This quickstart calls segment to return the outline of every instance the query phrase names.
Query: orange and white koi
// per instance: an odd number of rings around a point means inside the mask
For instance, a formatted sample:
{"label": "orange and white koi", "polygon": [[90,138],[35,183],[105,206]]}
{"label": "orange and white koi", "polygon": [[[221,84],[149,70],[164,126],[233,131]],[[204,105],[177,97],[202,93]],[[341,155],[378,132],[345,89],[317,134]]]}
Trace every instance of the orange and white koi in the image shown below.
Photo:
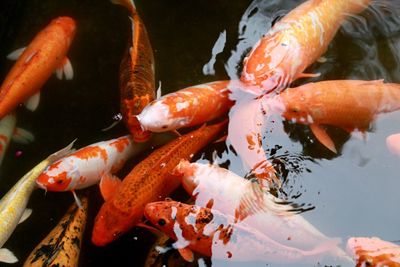
{"label": "orange and white koi", "polygon": [[286,90],[276,97],[265,100],[266,105],[274,105],[274,112],[281,112],[283,117],[298,123],[309,125],[316,138],[329,149],[336,153],[336,149],[334,143],[328,135],[321,125],[330,125],[339,127],[350,132],[357,128],[360,131],[366,131],[378,114],[383,113],[392,112],[400,109],[400,84],[389,83],[385,83],[381,80],[372,81],[350,80],[338,80],[334,81],[325,81],[307,84]]}
{"label": "orange and white koi", "polygon": [[73,191],[77,189],[82,189],[93,185],[97,183],[102,179],[108,179],[112,180],[111,174],[113,174],[120,170],[128,159],[141,151],[145,148],[144,144],[135,144],[131,136],[124,136],[122,137],[100,142],[84,147],[69,155],[55,162],[44,170],[42,174],[37,178],[36,182],[39,187],[47,191],[53,191],[57,192],[64,191]]}
{"label": "orange and white koi", "polygon": [[400,267],[400,246],[390,242],[384,241],[376,237],[369,238],[363,237],[353,237],[348,240],[347,244],[347,248],[349,252],[353,254],[356,262],[356,267],[367,266],[377,266],[396,267]]}
{"label": "orange and white koi", "polygon": [[59,17],[54,20],[34,38],[27,48],[19,49],[9,55],[11,59],[18,59],[6,77],[0,89],[0,119],[11,112],[21,103],[31,98],[28,102],[27,108],[31,110],[35,110],[39,101],[39,97],[38,92],[54,71],[57,70],[57,75],[60,79],[65,74],[66,79],[72,79],[73,75],[72,67],[69,61],[66,57],[67,52],[74,37],[76,29],[75,21],[69,17]]}
{"label": "orange and white koi", "polygon": [[244,95],[232,108],[229,115],[230,116],[227,139],[241,158],[245,164],[253,173],[258,178],[267,180],[271,185],[275,182],[279,187],[281,183],[272,164],[268,160],[265,152],[262,146],[262,135],[265,125],[265,110],[263,110],[262,101],[258,99]]}
{"label": "orange and white koi", "polygon": [[229,86],[232,81],[217,81],[204,84],[188,87],[173,93],[164,96],[152,102],[147,106],[143,110],[137,117],[144,129],[154,132],[161,132],[179,129],[180,128],[198,125],[222,116],[227,112],[234,102],[229,99]]}
{"label": "orange and white koi", "polygon": [[257,230],[244,223],[235,223],[234,218],[218,211],[193,205],[189,205],[173,201],[163,201],[150,203],[146,205],[144,213],[147,219],[159,229],[177,241],[174,245],[187,260],[193,260],[192,250],[209,257],[234,261],[259,261],[273,263],[313,262],[319,260],[333,247],[337,246],[338,240],[334,240],[309,250],[303,250],[280,244]]}
{"label": "orange and white koi", "polygon": [[26,144],[34,140],[34,136],[29,131],[16,127],[16,117],[14,113],[10,113],[12,114],[7,115],[2,119],[0,121],[0,166],[2,162],[10,141],[11,139],[22,144]]}
{"label": "orange and white koi", "polygon": [[245,89],[257,94],[285,89],[290,83],[298,78],[305,77],[314,77],[319,74],[307,74],[303,71],[321,56],[327,49],[329,44],[335,35],[341,24],[348,16],[359,13],[365,9],[369,4],[371,0],[357,0],[353,1],[345,0],[310,0],[303,3],[291,11],[273,26],[268,32],[253,48],[244,61],[244,66],[241,79],[246,84],[251,85],[253,89]]}
{"label": "orange and white koi", "polygon": [[[209,164],[192,163],[181,161],[179,165],[176,167],[176,171],[183,174],[182,185],[188,193],[196,198],[195,204],[200,206],[212,208],[230,216],[234,216],[235,220],[243,222],[266,235],[278,243],[292,247],[305,249],[309,249],[333,240],[323,234],[314,226],[301,216],[298,209],[286,202],[273,196],[256,182],[245,179],[223,168]],[[346,253],[338,247],[332,247],[330,251],[331,255],[335,257],[343,257]]]}
{"label": "orange and white koi", "polygon": [[92,242],[98,246],[103,246],[113,241],[139,223],[143,215],[144,206],[149,202],[158,200],[167,196],[180,185],[180,180],[172,172],[181,159],[189,159],[212,140],[216,137],[219,132],[225,127],[226,122],[222,122],[211,126],[204,126],[198,129],[180,137],[156,150],[132,169],[132,171],[126,176],[110,198],[107,198],[96,217],[92,235]]}
{"label": "orange and white koi", "polygon": [[13,263],[19,261],[9,249],[1,248],[11,235],[18,224],[28,218],[32,212],[32,210],[26,208],[30,196],[36,187],[36,179],[48,165],[70,153],[73,143],[70,144],[70,145],[52,154],[42,161],[21,178],[0,200],[0,262]]}
{"label": "orange and white koi", "polygon": [[132,35],[129,41],[128,47],[120,66],[120,74],[119,81],[121,100],[121,112],[125,123],[136,142],[142,142],[147,141],[150,137],[150,132],[143,130],[136,116],[142,111],[145,106],[155,99],[154,57],[152,49],[145,26],[139,16],[132,0],[111,0],[112,3],[121,5],[126,7],[131,15],[132,31]]}
{"label": "orange and white koi", "polygon": [[387,137],[386,140],[386,144],[390,152],[395,155],[400,156],[400,133],[396,133],[398,134],[393,134]]}

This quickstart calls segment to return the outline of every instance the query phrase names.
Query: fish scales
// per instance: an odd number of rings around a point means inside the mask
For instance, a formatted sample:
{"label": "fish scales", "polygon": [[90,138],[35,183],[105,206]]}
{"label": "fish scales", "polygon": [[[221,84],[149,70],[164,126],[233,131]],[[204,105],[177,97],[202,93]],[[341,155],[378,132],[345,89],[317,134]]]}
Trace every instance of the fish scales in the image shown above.
{"label": "fish scales", "polygon": [[181,159],[189,159],[214,138],[222,129],[227,122],[223,122],[209,126],[204,126],[192,132],[180,137],[168,144],[156,150],[136,166],[133,169],[124,179],[112,198],[104,203],[96,218],[92,238],[93,243],[97,245],[105,245],[113,240],[122,233],[127,231],[139,222],[143,213],[144,206],[149,202],[165,198],[169,194],[179,186],[180,180],[171,173]]}

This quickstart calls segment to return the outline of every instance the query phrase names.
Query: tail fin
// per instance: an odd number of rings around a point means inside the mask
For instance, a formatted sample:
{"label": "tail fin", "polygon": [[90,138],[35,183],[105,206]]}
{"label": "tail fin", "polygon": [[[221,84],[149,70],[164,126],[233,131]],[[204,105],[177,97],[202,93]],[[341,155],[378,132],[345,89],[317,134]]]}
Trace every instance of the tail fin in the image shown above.
{"label": "tail fin", "polygon": [[129,12],[133,14],[134,13],[136,13],[136,7],[133,0],[112,0],[110,1],[114,4],[121,5],[125,7],[129,10]]}

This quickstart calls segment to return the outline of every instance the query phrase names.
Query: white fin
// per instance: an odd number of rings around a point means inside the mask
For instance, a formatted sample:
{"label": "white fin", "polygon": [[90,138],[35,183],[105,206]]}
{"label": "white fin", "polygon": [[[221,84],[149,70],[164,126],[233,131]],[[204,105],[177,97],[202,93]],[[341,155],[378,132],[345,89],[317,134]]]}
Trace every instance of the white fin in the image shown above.
{"label": "white fin", "polygon": [[32,209],[25,209],[25,210],[20,219],[18,223],[19,224],[23,222],[27,219],[29,218],[32,213]]}
{"label": "white fin", "polygon": [[63,78],[63,70],[61,68],[57,68],[55,72],[56,73],[56,77],[60,80],[64,79]]}
{"label": "white fin", "polygon": [[322,56],[322,58],[321,56],[318,60],[317,58],[317,62],[322,63],[326,63],[327,62],[327,58]]}
{"label": "white fin", "polygon": [[72,148],[73,146],[73,145],[77,139],[74,139],[69,145],[54,153],[49,156],[48,159],[50,161],[55,161],[72,153],[76,150]]}
{"label": "white fin", "polygon": [[157,99],[161,98],[162,94],[161,87],[161,81],[159,81],[159,85],[157,90],[156,93],[156,99]]}
{"label": "white fin", "polygon": [[7,59],[12,60],[17,60],[19,58],[26,48],[27,47],[24,47],[20,48],[14,51],[7,55]]}
{"label": "white fin", "polygon": [[70,191],[72,192],[74,199],[77,205],[80,209],[83,209],[83,206],[80,200],[76,194],[74,190]]}
{"label": "white fin", "polygon": [[68,58],[65,58],[65,64],[63,66],[63,72],[65,76],[66,80],[72,80],[74,76],[74,73],[71,62],[70,61]]}
{"label": "white fin", "polygon": [[14,263],[18,262],[18,260],[13,253],[9,250],[5,248],[1,248],[0,251],[0,262],[10,263]]}
{"label": "white fin", "polygon": [[37,93],[29,98],[24,104],[27,109],[31,111],[35,111],[37,108],[39,104],[40,100],[40,92]]}
{"label": "white fin", "polygon": [[129,9],[130,9],[132,5],[136,10],[136,7],[133,0],[111,0],[112,3],[115,4],[124,6]]}
{"label": "white fin", "polygon": [[33,142],[35,138],[34,139],[34,135],[30,132],[24,129],[20,128],[16,128],[13,134],[12,139],[14,141],[18,143],[25,144],[27,144]]}

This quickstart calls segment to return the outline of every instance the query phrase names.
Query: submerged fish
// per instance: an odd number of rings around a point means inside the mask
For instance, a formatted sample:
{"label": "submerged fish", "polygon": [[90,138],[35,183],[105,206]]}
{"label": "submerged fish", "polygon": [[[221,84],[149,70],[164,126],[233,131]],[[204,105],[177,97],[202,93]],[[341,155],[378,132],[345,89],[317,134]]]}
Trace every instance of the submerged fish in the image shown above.
{"label": "submerged fish", "polygon": [[245,89],[254,93],[270,92],[274,90],[281,90],[286,88],[290,83],[298,78],[305,77],[313,77],[318,75],[304,73],[304,70],[315,61],[327,50],[328,46],[335,35],[342,22],[350,15],[359,13],[367,7],[371,0],[356,0],[352,1],[346,0],[310,0],[303,3],[291,11],[273,26],[268,32],[253,48],[244,61],[244,65],[241,80],[245,83],[255,87],[252,89]]}
{"label": "submerged fish", "polygon": [[219,132],[225,127],[226,122],[202,127],[194,131],[184,135],[156,150],[132,169],[117,188],[113,196],[104,203],[96,217],[92,235],[92,242],[98,246],[103,246],[113,241],[139,223],[143,215],[144,206],[149,202],[158,200],[166,197],[179,186],[181,180],[171,173],[181,159],[189,159],[212,140],[216,137]]}
{"label": "submerged fish", "polygon": [[396,134],[393,134],[387,137],[386,140],[386,144],[390,152],[395,155],[400,156],[400,133]]}
{"label": "submerged fish", "polygon": [[329,149],[336,153],[336,149],[334,143],[325,131],[320,125],[330,125],[339,127],[349,132],[354,130],[365,131],[370,127],[371,122],[375,119],[378,114],[390,112],[400,109],[400,84],[388,83],[384,83],[380,80],[374,81],[346,80],[338,80],[334,81],[325,81],[307,84],[286,90],[272,99],[266,99],[266,105],[275,105],[275,108],[270,108],[282,113],[283,118],[299,123],[309,125],[316,138]]}
{"label": "submerged fish", "polygon": [[153,53],[146,29],[141,19],[138,14],[133,1],[131,0],[111,0],[112,3],[123,5],[127,8],[131,16],[132,26],[132,35],[129,41],[128,47],[120,67],[120,77],[121,111],[125,123],[136,142],[142,142],[147,141],[150,137],[150,132],[142,129],[137,117],[146,105],[150,103],[155,97],[154,59]]}
{"label": "submerged fish", "polygon": [[36,187],[35,181],[36,179],[48,165],[70,153],[71,153],[72,142],[70,145],[57,152],[54,153],[38,164],[18,181],[3,197],[0,201],[0,262],[14,263],[18,261],[14,255],[7,249],[1,248],[11,235],[19,222],[27,218],[31,212],[30,210],[25,210],[30,196],[33,191]]}
{"label": "submerged fish", "polygon": [[38,266],[42,267],[47,266],[60,266],[77,267],[82,243],[83,233],[85,228],[87,217],[88,201],[87,197],[82,199],[82,208],[79,208],[76,204],[72,205],[64,216],[57,225],[35,248],[28,257],[23,266],[30,267]]}
{"label": "submerged fish", "polygon": [[134,143],[131,136],[124,136],[122,137],[100,142],[84,147],[69,155],[55,162],[45,169],[43,173],[36,180],[38,186],[43,189],[49,191],[73,191],[76,189],[82,189],[93,185],[97,183],[102,179],[112,179],[112,175],[121,169],[130,157],[143,151],[146,145]]}
{"label": "submerged fish", "polygon": [[359,237],[353,237],[348,240],[347,245],[347,249],[353,254],[356,261],[356,267],[367,266],[371,266],[400,267],[400,246],[380,239],[375,237],[371,238]]}
{"label": "submerged fish", "polygon": [[154,132],[161,132],[179,129],[180,128],[198,125],[217,118],[224,115],[234,103],[229,98],[229,87],[232,81],[217,81],[204,84],[188,87],[170,94],[168,94],[154,101],[144,108],[142,112],[138,116],[139,121],[144,129]]}
{"label": "submerged fish", "polygon": [[163,201],[150,203],[146,205],[144,213],[147,219],[159,229],[177,241],[174,245],[180,252],[182,256],[188,260],[192,260],[193,256],[190,250],[193,250],[203,255],[214,258],[235,261],[259,261],[271,263],[315,262],[321,259],[329,250],[337,245],[337,240],[331,241],[309,250],[303,250],[281,244],[273,240],[266,235],[242,222],[236,224],[234,218],[219,211],[192,205],[185,204],[173,201]]}
{"label": "submerged fish", "polygon": [[[196,205],[203,206],[208,206],[225,214],[233,216],[243,222],[259,231],[280,244],[301,249],[310,249],[333,240],[323,234],[299,214],[294,214],[300,210],[271,195],[256,183],[245,179],[227,170],[214,165],[207,164],[193,163],[183,161],[177,166],[176,171],[183,174],[182,182],[183,186],[188,193],[196,198]],[[339,248],[333,246],[330,250],[331,256],[344,258],[345,252]]]}
{"label": "submerged fish", "polygon": [[76,28],[75,21],[69,17],[60,17],[51,21],[51,23],[36,36],[27,48],[19,49],[8,56],[12,59],[18,59],[6,77],[0,89],[0,119],[11,112],[21,103],[32,97],[27,104],[27,109],[35,110],[39,102],[39,96],[38,92],[53,72],[57,70],[57,76],[61,79],[64,72],[66,79],[72,79],[73,75],[73,71],[70,63],[66,56],[67,52],[74,37]]}
{"label": "submerged fish", "polygon": [[11,114],[7,115],[2,119],[0,121],[0,166],[2,162],[10,141],[11,139],[22,144],[26,144],[34,140],[34,136],[29,132],[23,129],[15,127],[17,122],[15,114],[11,113]]}

